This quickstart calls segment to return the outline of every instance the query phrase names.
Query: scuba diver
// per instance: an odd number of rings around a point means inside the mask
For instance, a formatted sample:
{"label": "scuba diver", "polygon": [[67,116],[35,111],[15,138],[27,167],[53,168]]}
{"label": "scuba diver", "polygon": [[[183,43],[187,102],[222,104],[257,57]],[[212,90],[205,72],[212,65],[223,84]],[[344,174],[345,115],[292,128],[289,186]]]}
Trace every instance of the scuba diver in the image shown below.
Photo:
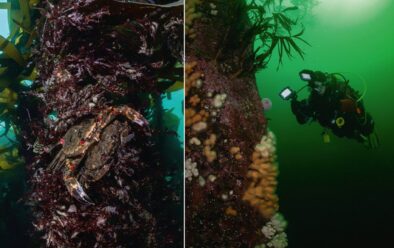
{"label": "scuba diver", "polygon": [[[326,129],[330,129],[335,136],[354,139],[370,148],[375,148],[379,145],[379,141],[374,129],[374,122],[370,114],[366,112],[362,99],[362,97],[359,93],[349,86],[349,81],[342,74],[336,73],[329,74],[318,71],[304,70],[299,73],[302,80],[308,83],[298,91],[294,91],[288,87],[281,91],[280,96],[285,100],[291,100],[291,109],[297,120],[301,124],[305,124],[316,120],[320,125]],[[308,99],[298,100],[297,93],[307,87],[310,92]],[[329,136],[325,130],[323,136],[325,142],[329,143]]]}

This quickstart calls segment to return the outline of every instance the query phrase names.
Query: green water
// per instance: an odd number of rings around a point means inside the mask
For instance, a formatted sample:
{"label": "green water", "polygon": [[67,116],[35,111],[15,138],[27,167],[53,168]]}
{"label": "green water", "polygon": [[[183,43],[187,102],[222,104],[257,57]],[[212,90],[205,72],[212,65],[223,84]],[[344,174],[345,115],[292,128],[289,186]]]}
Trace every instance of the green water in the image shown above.
{"label": "green water", "polygon": [[[305,25],[306,31],[304,37],[312,46],[303,46],[306,53],[305,60],[297,58],[285,61],[277,72],[277,57],[274,56],[268,68],[256,74],[261,97],[268,97],[273,101],[273,108],[265,114],[270,119],[269,126],[277,135],[280,172],[278,193],[280,198],[281,210],[289,221],[288,235],[291,248],[384,247],[394,247],[394,239],[392,234],[394,219],[394,128],[394,27],[394,1],[370,0],[375,3],[365,7],[366,1],[347,0],[339,1],[320,0],[320,6],[316,7],[314,16],[307,16]],[[368,87],[364,101],[367,111],[371,113],[376,123],[376,130],[380,136],[381,147],[375,150],[368,150],[355,141],[331,137],[331,143],[323,144],[321,134],[322,128],[316,124],[300,126],[290,111],[290,103],[280,99],[278,94],[286,85],[298,90],[304,85],[298,77],[298,72],[303,69],[319,70],[327,72],[350,72],[350,85],[359,90],[364,90],[360,76],[366,80]]]}
{"label": "green water", "polygon": [[183,104],[184,94],[183,89],[170,93],[166,95],[168,96],[167,97],[163,99],[163,108],[171,111],[177,118],[178,119],[174,125],[170,125],[166,126],[171,130],[177,132],[178,138],[182,145],[183,147],[184,135],[184,127],[183,108]]}

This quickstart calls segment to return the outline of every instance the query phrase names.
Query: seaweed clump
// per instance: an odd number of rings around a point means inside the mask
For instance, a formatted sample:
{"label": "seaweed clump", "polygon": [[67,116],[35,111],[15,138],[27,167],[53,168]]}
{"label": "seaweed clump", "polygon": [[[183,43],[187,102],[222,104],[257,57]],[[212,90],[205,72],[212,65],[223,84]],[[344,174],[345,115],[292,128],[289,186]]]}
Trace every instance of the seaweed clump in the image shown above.
{"label": "seaweed clump", "polygon": [[[205,58],[214,59],[219,66],[222,73],[228,74],[234,77],[255,73],[259,70],[265,68],[270,60],[273,53],[277,51],[279,59],[279,65],[283,64],[283,59],[285,55],[290,58],[295,54],[303,57],[304,53],[299,43],[309,44],[302,37],[304,30],[302,25],[297,18],[298,6],[284,6],[281,0],[253,0],[249,1],[239,0],[231,0],[227,1],[213,0],[193,7],[196,13],[197,13],[200,21],[195,24],[193,28],[189,27],[190,30],[194,30],[203,25],[210,27],[204,38],[210,41],[207,49],[200,50],[203,40],[195,39],[191,46],[199,54]],[[197,16],[194,12],[193,16]]]}
{"label": "seaweed clump", "polygon": [[158,83],[158,78],[167,79],[173,81],[180,78],[182,69],[175,66],[176,62],[182,59],[182,17],[180,13],[181,7],[171,8],[161,8],[138,4],[100,1],[60,1],[54,5],[48,4],[45,21],[40,35],[40,45],[38,49],[37,65],[44,94],[36,93],[45,102],[44,115],[48,115],[53,112],[57,113],[56,123],[54,127],[54,132],[62,132],[79,118],[96,113],[108,106],[110,101],[121,101],[127,98],[135,100],[137,94],[144,93],[160,94],[166,87]]}
{"label": "seaweed clump", "polygon": [[[118,114],[117,109],[131,109],[148,117],[160,106],[151,104],[150,97],[157,97],[177,80],[182,80],[182,69],[178,63],[182,61],[183,47],[183,5],[161,6],[141,3],[95,0],[59,1],[41,3],[37,6],[43,16],[38,24],[38,37],[34,52],[34,59],[38,76],[30,91],[26,92],[21,100],[21,118],[30,122],[20,122],[26,158],[30,189],[27,199],[32,210],[35,237],[44,247],[180,247],[182,242],[181,193],[169,185],[164,177],[170,173],[161,158],[158,133],[155,127],[145,124],[141,126],[130,123],[125,116]],[[71,195],[65,176],[72,173],[92,200],[91,204],[83,203]],[[63,150],[76,151],[76,156],[80,156],[79,164],[71,164],[69,158],[65,157],[65,164],[56,169],[47,166],[54,162],[55,156]],[[86,123],[100,127],[94,146],[88,150],[83,147],[90,142],[88,134],[83,132]],[[76,146],[68,146],[73,139],[65,140],[70,129],[75,131],[80,139]],[[109,111],[112,119],[104,125],[101,119]],[[98,168],[87,167],[88,163],[98,165]]]}

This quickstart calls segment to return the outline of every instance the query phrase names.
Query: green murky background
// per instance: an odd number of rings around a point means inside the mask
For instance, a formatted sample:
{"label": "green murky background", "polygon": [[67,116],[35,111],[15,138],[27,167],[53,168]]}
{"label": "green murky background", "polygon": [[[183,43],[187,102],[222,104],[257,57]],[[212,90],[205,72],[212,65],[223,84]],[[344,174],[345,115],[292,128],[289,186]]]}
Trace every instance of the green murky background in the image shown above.
{"label": "green murky background", "polygon": [[[304,37],[312,47],[303,46],[306,53],[305,60],[296,57],[291,60],[285,59],[283,66],[276,70],[277,56],[273,56],[268,68],[258,73],[257,78],[260,95],[272,99],[273,108],[265,114],[270,119],[269,126],[277,135],[280,173],[278,194],[280,198],[281,210],[289,221],[288,233],[290,248],[394,247],[393,229],[394,217],[394,40],[394,1],[376,0],[320,0],[320,4],[307,14],[303,20],[306,30]],[[321,70],[327,72],[344,72],[353,87],[362,91],[364,87],[360,76],[367,81],[367,91],[364,101],[366,108],[372,115],[376,123],[376,130],[380,138],[381,146],[375,150],[368,150],[355,141],[331,137],[331,143],[327,144],[323,143],[321,135],[322,129],[318,124],[300,126],[291,112],[290,103],[280,99],[278,94],[286,85],[298,90],[304,85],[297,73],[303,69]]]}

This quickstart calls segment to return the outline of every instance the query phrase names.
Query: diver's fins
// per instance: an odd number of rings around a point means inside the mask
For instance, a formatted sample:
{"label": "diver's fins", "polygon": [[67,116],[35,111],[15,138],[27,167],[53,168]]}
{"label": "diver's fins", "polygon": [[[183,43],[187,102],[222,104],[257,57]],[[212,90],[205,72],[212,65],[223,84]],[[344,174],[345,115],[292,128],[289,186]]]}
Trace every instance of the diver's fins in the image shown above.
{"label": "diver's fins", "polygon": [[374,132],[367,136],[361,135],[360,136],[363,140],[364,145],[369,149],[375,149],[379,147],[380,145],[380,143],[378,135]]}
{"label": "diver's fins", "polygon": [[380,145],[379,137],[378,136],[376,132],[374,132],[368,136],[368,140],[369,146],[371,149],[375,149],[379,147]]}
{"label": "diver's fins", "polygon": [[75,177],[74,177],[69,176],[64,178],[65,184],[67,189],[72,196],[73,197],[80,202],[84,204],[93,205],[94,203],[86,193],[81,185]]}
{"label": "diver's fins", "polygon": [[330,135],[325,131],[322,132],[323,143],[326,143],[327,144],[331,142]]}

